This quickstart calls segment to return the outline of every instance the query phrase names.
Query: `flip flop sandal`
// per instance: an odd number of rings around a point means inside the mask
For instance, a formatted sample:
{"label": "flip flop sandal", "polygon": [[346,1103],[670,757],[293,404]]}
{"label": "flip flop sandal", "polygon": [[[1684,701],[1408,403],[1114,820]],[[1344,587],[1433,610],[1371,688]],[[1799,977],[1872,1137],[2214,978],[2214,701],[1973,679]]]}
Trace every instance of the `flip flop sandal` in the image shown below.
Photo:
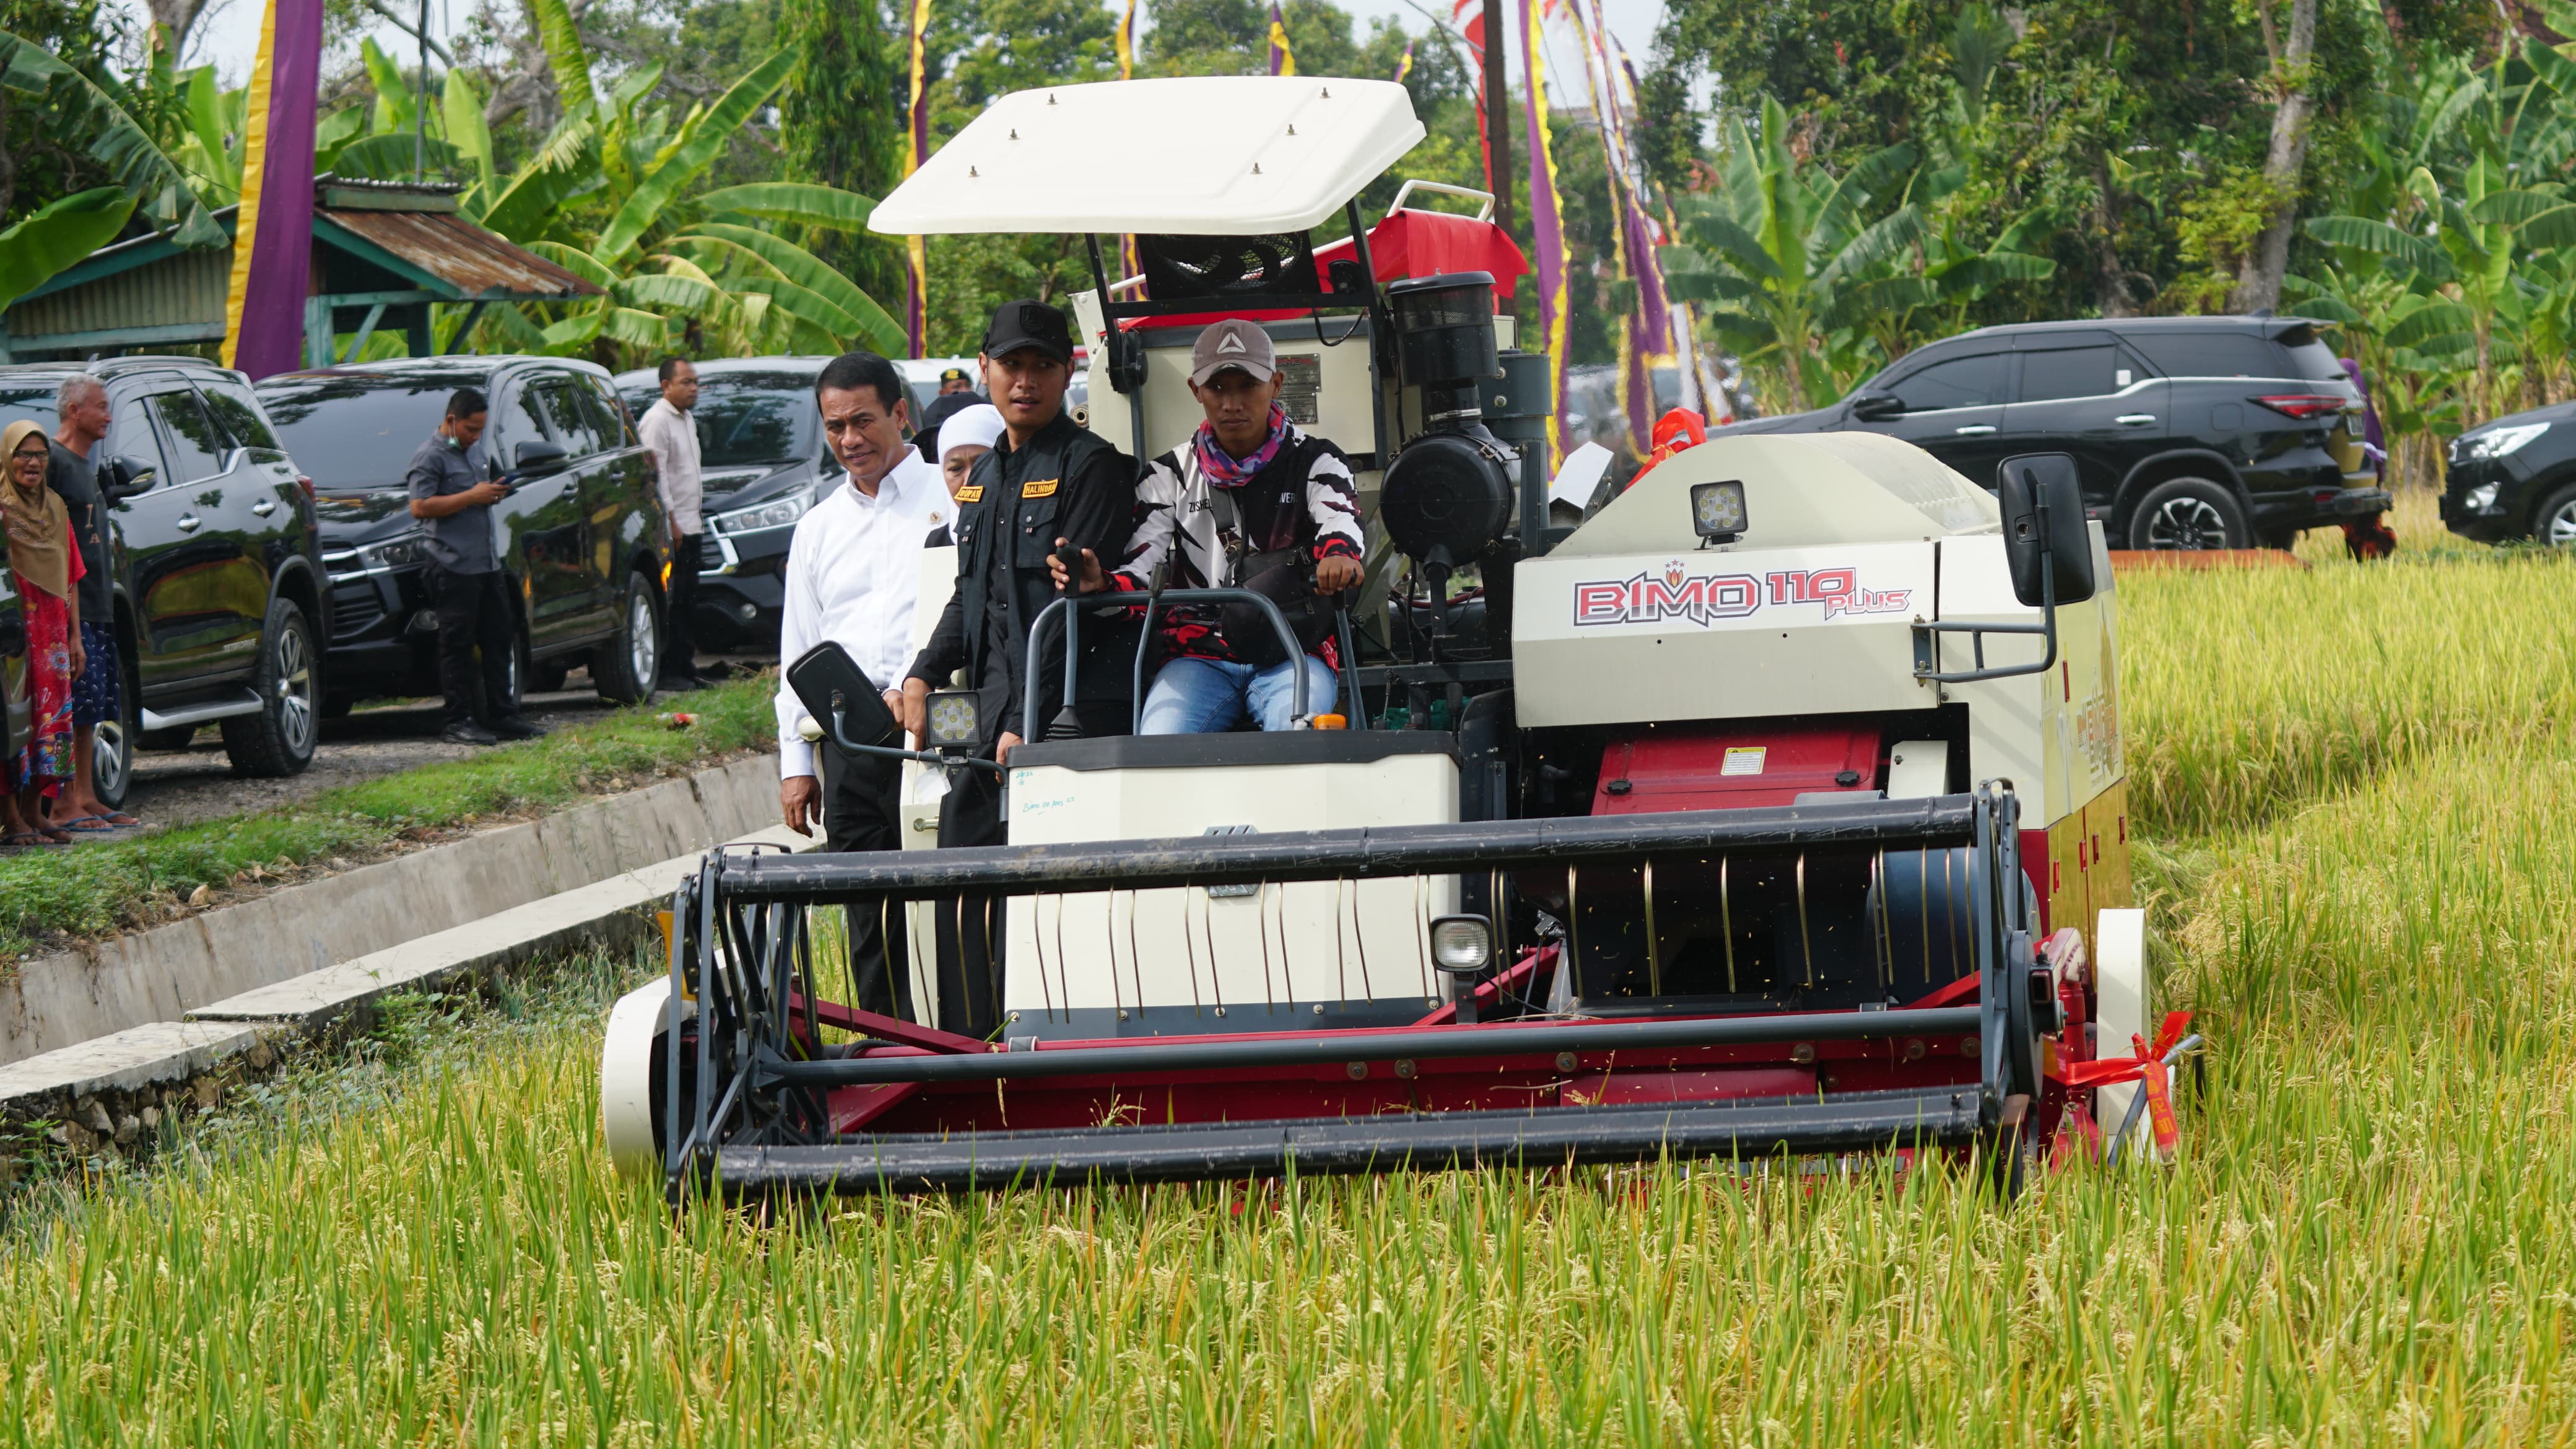
{"label": "flip flop sandal", "polygon": [[72,833],[58,828],[48,828],[36,833],[41,835],[45,844],[52,846],[64,846],[74,843],[75,837]]}
{"label": "flip flop sandal", "polygon": [[0,849],[13,850],[48,844],[41,834],[31,831],[19,831],[0,836]]}
{"label": "flip flop sandal", "polygon": [[73,835],[98,835],[112,833],[117,827],[103,816],[86,815],[56,823],[56,828]]}
{"label": "flip flop sandal", "polygon": [[137,818],[118,812],[112,812],[105,816],[97,817],[104,820],[112,827],[120,830],[140,828],[146,823]]}

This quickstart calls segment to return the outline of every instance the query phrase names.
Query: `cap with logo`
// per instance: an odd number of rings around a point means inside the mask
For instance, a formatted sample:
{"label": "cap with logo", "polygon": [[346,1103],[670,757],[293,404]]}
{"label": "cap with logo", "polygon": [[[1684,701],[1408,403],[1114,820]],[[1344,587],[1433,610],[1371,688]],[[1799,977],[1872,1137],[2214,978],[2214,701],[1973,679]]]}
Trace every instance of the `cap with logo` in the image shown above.
{"label": "cap with logo", "polygon": [[1073,356],[1072,332],[1064,311],[1039,301],[1024,299],[1001,304],[994,313],[981,349],[985,356],[999,358],[1024,347],[1032,347],[1069,365]]}
{"label": "cap with logo", "polygon": [[941,384],[966,380],[968,375],[964,367],[952,366],[941,371],[937,379]]}
{"label": "cap with logo", "polygon": [[1202,387],[1218,372],[1231,368],[1240,369],[1257,382],[1266,382],[1277,373],[1275,349],[1268,333],[1259,323],[1233,317],[1210,325],[1200,333],[1193,347],[1191,382]]}

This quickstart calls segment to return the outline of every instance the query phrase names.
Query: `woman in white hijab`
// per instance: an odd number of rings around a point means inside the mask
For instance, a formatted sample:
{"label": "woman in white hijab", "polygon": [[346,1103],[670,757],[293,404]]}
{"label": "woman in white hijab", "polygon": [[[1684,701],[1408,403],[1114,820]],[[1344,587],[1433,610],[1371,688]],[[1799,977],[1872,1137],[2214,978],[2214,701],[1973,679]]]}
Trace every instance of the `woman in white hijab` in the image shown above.
{"label": "woman in white hijab", "polygon": [[[1005,427],[1000,412],[987,402],[957,411],[938,424],[935,442],[945,485],[953,502],[964,487],[976,461],[990,451]],[[954,541],[948,526],[942,525],[927,540],[926,547],[946,547]]]}

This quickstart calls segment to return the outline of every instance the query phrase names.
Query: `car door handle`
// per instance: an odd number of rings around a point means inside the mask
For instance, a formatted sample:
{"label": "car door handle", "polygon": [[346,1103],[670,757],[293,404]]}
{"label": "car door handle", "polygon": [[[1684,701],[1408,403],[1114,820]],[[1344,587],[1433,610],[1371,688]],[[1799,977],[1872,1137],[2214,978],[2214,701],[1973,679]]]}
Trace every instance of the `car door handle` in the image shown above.
{"label": "car door handle", "polygon": [[1979,436],[1993,434],[1998,430],[1995,425],[1985,424],[1960,425],[1954,429],[1954,434],[1962,436]]}
{"label": "car door handle", "polygon": [[2134,413],[2115,417],[2115,423],[2124,426],[2141,426],[2151,424],[2157,420],[2154,414]]}
{"label": "car door handle", "polygon": [[185,532],[192,532],[201,526],[201,521],[195,514],[183,514],[175,520],[176,527]]}
{"label": "car door handle", "polygon": [[252,506],[251,511],[256,515],[263,518],[270,516],[275,512],[277,506],[273,500],[264,499],[257,502]]}

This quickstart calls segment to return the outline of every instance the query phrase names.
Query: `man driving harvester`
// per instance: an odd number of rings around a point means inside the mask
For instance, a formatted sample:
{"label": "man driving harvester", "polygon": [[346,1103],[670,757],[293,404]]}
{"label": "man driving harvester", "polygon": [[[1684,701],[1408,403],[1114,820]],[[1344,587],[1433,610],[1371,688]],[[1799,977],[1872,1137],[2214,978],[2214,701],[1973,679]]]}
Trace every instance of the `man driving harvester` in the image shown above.
{"label": "man driving harvester", "polygon": [[[1242,587],[1278,603],[1306,652],[1291,662],[1271,624],[1252,605],[1172,609],[1161,622],[1165,663],[1143,705],[1141,734],[1222,733],[1248,717],[1264,730],[1293,729],[1295,667],[1306,671],[1309,716],[1330,713],[1337,697],[1333,613],[1327,599],[1362,582],[1364,545],[1355,484],[1348,464],[1334,443],[1305,433],[1286,418],[1273,342],[1259,323],[1229,318],[1206,327],[1194,345],[1189,386],[1207,416],[1186,445],[1155,460],[1138,488],[1138,520],[1116,571],[1105,574],[1090,550],[1083,551],[1081,591],[1151,592],[1157,571],[1170,568],[1163,585],[1174,588]],[[1061,559],[1050,562],[1060,589],[1071,580]]]}

